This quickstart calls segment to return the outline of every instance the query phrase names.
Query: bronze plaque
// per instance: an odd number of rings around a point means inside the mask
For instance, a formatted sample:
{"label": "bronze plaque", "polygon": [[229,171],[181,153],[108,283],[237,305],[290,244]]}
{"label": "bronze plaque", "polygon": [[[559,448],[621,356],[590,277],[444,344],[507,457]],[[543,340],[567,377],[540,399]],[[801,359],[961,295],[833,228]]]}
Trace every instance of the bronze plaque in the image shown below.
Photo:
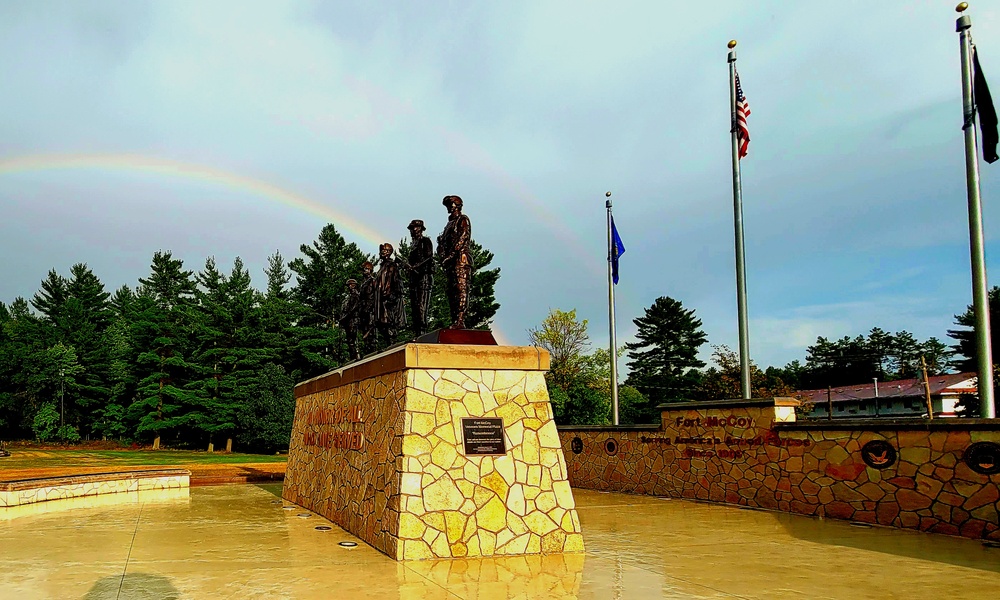
{"label": "bronze plaque", "polygon": [[963,456],[964,462],[975,472],[987,476],[1000,473],[1000,444],[985,441],[974,443],[967,448]]}
{"label": "bronze plaque", "polygon": [[610,438],[605,441],[604,447],[607,454],[611,456],[615,456],[618,453],[619,447],[618,441],[613,438]]}
{"label": "bronze plaque", "polygon": [[861,449],[861,455],[864,462],[870,467],[881,470],[891,467],[897,461],[897,453],[895,448],[889,443],[883,440],[873,440],[866,443]]}
{"label": "bronze plaque", "polygon": [[472,417],[470,418],[462,418],[462,429],[465,455],[506,455],[506,448],[503,423],[502,418],[480,417]]}

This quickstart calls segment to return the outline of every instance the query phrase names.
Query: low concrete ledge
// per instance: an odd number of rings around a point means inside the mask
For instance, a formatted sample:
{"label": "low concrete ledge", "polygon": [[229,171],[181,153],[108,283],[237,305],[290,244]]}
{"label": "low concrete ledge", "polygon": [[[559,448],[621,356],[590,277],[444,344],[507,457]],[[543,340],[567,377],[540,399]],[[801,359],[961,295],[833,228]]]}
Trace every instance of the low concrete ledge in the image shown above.
{"label": "low concrete ledge", "polygon": [[635,431],[660,431],[662,426],[651,424],[638,424],[636,425],[620,425],[616,426],[600,425],[563,425],[557,426],[557,431],[598,431],[613,432],[620,431],[624,432]]}
{"label": "low concrete ledge", "polygon": [[660,404],[656,408],[661,411],[694,410],[735,408],[758,407],[796,407],[801,403],[797,399],[788,397],[775,397],[771,398],[729,399],[710,401],[685,401]]}
{"label": "low concrete ledge", "polygon": [[948,431],[953,430],[1000,431],[1000,419],[979,419],[942,417],[931,420],[915,418],[911,419],[903,418],[811,420],[776,423],[774,429],[784,431],[837,430],[880,431]]}
{"label": "low concrete ledge", "polygon": [[17,480],[0,483],[0,508],[19,506],[52,500],[109,494],[187,488],[190,484],[190,471],[182,469],[161,469],[155,470],[136,471],[113,473],[102,473],[44,478]]}
{"label": "low concrete ledge", "polygon": [[477,345],[408,343],[390,348],[383,352],[346,365],[341,368],[295,385],[294,392],[296,398],[333,389],[367,379],[412,368],[429,369],[548,371],[550,364],[549,354],[546,350],[532,346],[489,346]]}

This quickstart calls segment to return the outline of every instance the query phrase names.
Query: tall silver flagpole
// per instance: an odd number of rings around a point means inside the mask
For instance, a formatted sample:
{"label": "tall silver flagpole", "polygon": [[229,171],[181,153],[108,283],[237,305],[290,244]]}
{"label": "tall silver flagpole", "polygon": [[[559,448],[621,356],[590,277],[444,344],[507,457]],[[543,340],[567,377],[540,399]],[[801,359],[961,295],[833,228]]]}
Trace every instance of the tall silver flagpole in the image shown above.
{"label": "tall silver flagpole", "polygon": [[609,300],[609,315],[611,376],[611,394],[613,425],[619,425],[618,386],[617,375],[617,355],[614,288],[613,273],[613,262],[614,242],[612,232],[612,209],[611,192],[607,191],[606,196],[608,243],[608,278]]}
{"label": "tall silver flagpole", "polygon": [[750,373],[749,337],[747,317],[747,302],[744,245],[744,235],[739,151],[740,144],[737,125],[736,102],[736,40],[732,40],[728,43],[729,51],[728,58],[730,78],[731,116],[732,129],[731,133],[734,207],[735,247],[740,360],[741,366],[741,388],[742,398],[747,399],[751,398]]}
{"label": "tall silver flagpole", "polygon": [[[960,35],[964,128],[970,239],[970,246],[976,342],[978,361],[978,389],[982,417],[991,418],[996,417],[993,384],[993,372],[988,294],[984,252],[984,239],[980,193],[977,136],[975,127],[976,113],[973,97],[971,18],[963,14],[956,20],[956,30]],[[963,2],[955,8],[960,14],[969,6]]]}

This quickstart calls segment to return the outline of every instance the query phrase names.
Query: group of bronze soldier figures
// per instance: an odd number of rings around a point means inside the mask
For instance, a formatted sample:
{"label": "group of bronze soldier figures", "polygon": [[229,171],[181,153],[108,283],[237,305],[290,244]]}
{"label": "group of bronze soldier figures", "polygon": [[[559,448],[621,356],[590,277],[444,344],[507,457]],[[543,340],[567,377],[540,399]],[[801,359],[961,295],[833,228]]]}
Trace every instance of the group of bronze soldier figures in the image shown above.
{"label": "group of bronze soldier figures", "polygon": [[[432,241],[424,236],[425,228],[423,220],[412,220],[408,227],[413,242],[406,261],[396,259],[392,243],[382,243],[379,248],[378,272],[368,260],[362,264],[361,282],[349,278],[338,321],[346,334],[350,360],[359,360],[362,350],[368,354],[395,344],[400,329],[406,326],[406,318],[401,268],[407,272],[409,287],[410,322],[414,339],[427,333],[432,290],[435,254]],[[448,223],[437,239],[437,257],[447,278],[447,295],[452,323],[449,329],[464,329],[469,300],[469,289],[474,264],[470,253],[471,221],[462,213],[463,201],[459,196],[445,196],[442,202],[449,212]]]}

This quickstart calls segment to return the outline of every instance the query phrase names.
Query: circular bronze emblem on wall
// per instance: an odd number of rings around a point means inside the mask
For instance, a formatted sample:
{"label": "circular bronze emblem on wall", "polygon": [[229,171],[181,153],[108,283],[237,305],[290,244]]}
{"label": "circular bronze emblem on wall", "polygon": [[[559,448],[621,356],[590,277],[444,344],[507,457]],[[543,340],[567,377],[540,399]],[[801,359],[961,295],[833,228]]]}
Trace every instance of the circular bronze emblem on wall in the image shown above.
{"label": "circular bronze emblem on wall", "polygon": [[616,455],[619,449],[619,445],[617,441],[613,438],[609,438],[604,445],[605,450],[607,454],[612,456]]}
{"label": "circular bronze emblem on wall", "polygon": [[582,439],[579,437],[574,437],[571,442],[571,449],[574,454],[578,454],[582,453],[584,446]]}
{"label": "circular bronze emblem on wall", "polygon": [[963,460],[974,472],[984,475],[991,475],[1000,473],[1000,444],[993,442],[976,442],[969,446],[963,454]]}
{"label": "circular bronze emblem on wall", "polygon": [[865,444],[861,450],[862,460],[869,466],[875,469],[885,469],[895,464],[897,457],[896,449],[892,445],[885,441],[881,440],[872,440]]}

